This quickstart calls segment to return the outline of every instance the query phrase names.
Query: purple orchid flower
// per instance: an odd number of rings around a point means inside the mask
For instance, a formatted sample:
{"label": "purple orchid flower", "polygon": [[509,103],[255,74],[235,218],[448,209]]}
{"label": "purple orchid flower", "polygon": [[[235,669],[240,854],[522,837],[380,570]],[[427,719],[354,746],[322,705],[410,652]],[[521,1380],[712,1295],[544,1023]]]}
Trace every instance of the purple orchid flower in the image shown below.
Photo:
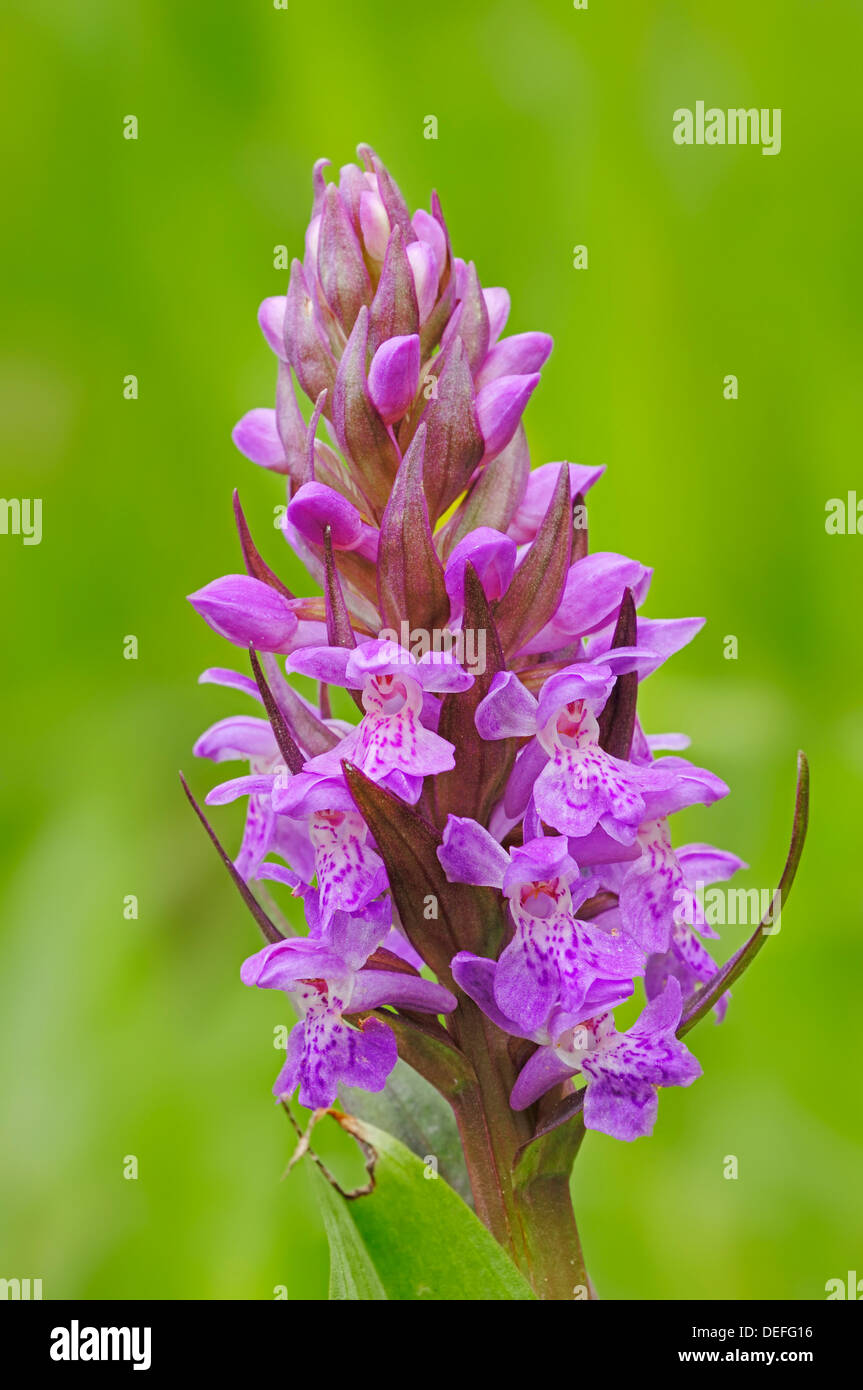
{"label": "purple orchid flower", "polygon": [[[313,857],[312,867],[319,885],[321,915],[326,922],[337,909],[352,914],[361,912],[371,900],[386,890],[388,884],[385,866],[370,844],[368,828],[357,810],[342,776],[324,776],[302,771],[273,788],[272,805],[274,812],[292,822],[305,823]],[[300,864],[293,865],[310,884],[311,874],[305,875]]]}
{"label": "purple orchid flower", "polygon": [[343,760],[350,761],[372,780],[390,787],[406,800],[416,802],[425,776],[450,770],[455,766],[453,745],[423,724],[424,692],[455,692],[467,690],[474,680],[448,652],[429,652],[418,660],[398,644],[387,640],[369,640],[352,649],[328,647],[308,648],[291,656],[286,669],[315,677],[327,683],[360,690],[365,714],[359,725],[334,748],[309,760],[305,770],[330,776],[339,774]]}
{"label": "purple orchid flower", "polygon": [[[718,940],[718,934],[704,917],[697,895],[697,886],[723,882],[748,865],[735,855],[703,843],[691,843],[677,848],[673,853],[680,875],[677,890],[677,904],[671,929],[668,949],[650,955],[645,974],[645,989],[649,999],[661,992],[669,978],[676,977],[685,996],[691,996],[699,985],[708,985],[720,969],[699,938],[698,934]],[[730,999],[730,992],[726,991],[719,998],[714,1007],[716,1022],[723,1022]]]}
{"label": "purple orchid flower", "polygon": [[[266,720],[249,716],[232,716],[217,722],[198,739],[193,750],[196,756],[208,758],[217,762],[243,760],[249,763],[250,773],[219,784],[207,794],[208,805],[225,805],[243,796],[250,797],[241,846],[234,863],[243,880],[254,878],[261,863],[268,853],[278,853],[310,879],[314,871],[314,857],[306,836],[292,822],[277,814],[273,804],[273,790],[287,775],[271,726]],[[230,677],[236,673],[225,672]]]}
{"label": "purple orchid flower", "polygon": [[387,1005],[435,1014],[451,1012],[457,1002],[450,991],[413,973],[371,968],[366,963],[390,932],[390,903],[385,900],[368,908],[360,918],[337,912],[320,936],[283,940],[268,946],[244,961],[240,977],[246,985],[283,990],[291,996],[302,1016],[289,1035],[286,1060],[273,1088],[276,1098],[287,1099],[299,1084],[301,1104],[314,1109],[332,1106],[340,1085],[356,1086],[372,1091],[382,1091],[398,1057],[397,1046],[391,1027],[375,1017],[360,1021],[355,1029],[346,1022],[346,1016],[357,1016]]}
{"label": "purple orchid flower", "polygon": [[651,1135],[656,1118],[659,1086],[688,1086],[702,1074],[699,1062],[675,1036],[683,1005],[679,981],[670,977],[663,991],[649,1002],[636,1022],[626,1033],[617,1033],[610,1010],[580,1018],[557,1005],[539,1027],[529,1030],[521,1027],[498,1007],[496,980],[500,965],[462,951],[453,959],[453,974],[459,985],[502,1030],[540,1044],[518,1074],[511,1096],[512,1108],[522,1111],[560,1084],[582,1074],[587,1084],[584,1095],[584,1126],[626,1141]]}
{"label": "purple orchid flower", "polygon": [[[693,880],[686,872],[681,861],[686,854],[686,845],[677,851],[673,850],[667,815],[646,820],[639,828],[637,840],[641,853],[633,862],[606,867],[602,875],[604,885],[619,894],[621,918],[624,928],[649,955],[668,951],[675,925],[691,925],[696,919],[697,907]],[[745,865],[740,859],[703,846],[706,855],[715,856],[720,877],[726,877]],[[704,924],[704,935],[717,935]]]}
{"label": "purple orchid flower", "polygon": [[584,1125],[627,1142],[652,1133],[656,1117],[659,1087],[691,1085],[701,1074],[701,1066],[676,1035],[682,1008],[682,997],[678,981],[670,978],[664,991],[649,1002],[635,1024],[626,1033],[617,1033],[610,1012],[585,1020],[558,1035],[553,1045],[542,1048],[526,1063],[513,1089],[512,1104],[519,1110],[540,1097],[557,1082],[580,1072],[585,1078]]}
{"label": "purple orchid flower", "polygon": [[508,813],[521,813],[531,792],[541,818],[561,833],[579,840],[599,827],[622,844],[631,844],[647,811],[646,796],[670,790],[674,774],[660,765],[642,766],[613,757],[600,746],[597,716],[606,704],[619,671],[643,669],[653,661],[650,653],[622,648],[595,662],[585,661],[568,667],[545,680],[537,701],[511,671],[498,674],[476,712],[477,728],[484,739],[531,735],[535,738],[522,752],[505,797]]}
{"label": "purple orchid flower", "polygon": [[474,820],[449,816],[438,856],[449,880],[501,888],[508,902],[516,932],[500,956],[495,981],[495,994],[500,1010],[530,1032],[557,1006],[574,1014],[589,1004],[595,1010],[626,998],[632,992],[634,976],[644,973],[645,955],[618,930],[609,933],[578,920],[576,911],[596,890],[591,879],[580,879],[578,867],[569,854],[565,837],[536,837],[508,853]]}

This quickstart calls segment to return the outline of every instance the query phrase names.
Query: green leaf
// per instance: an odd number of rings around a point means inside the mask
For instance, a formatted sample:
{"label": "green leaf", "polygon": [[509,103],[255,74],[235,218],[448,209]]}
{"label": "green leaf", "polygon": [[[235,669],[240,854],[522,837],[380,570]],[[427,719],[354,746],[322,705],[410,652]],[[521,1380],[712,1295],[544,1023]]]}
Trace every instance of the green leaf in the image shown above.
{"label": "green leaf", "polygon": [[329,1185],[319,1170],[316,1177],[330,1189],[321,1199],[332,1260],[331,1298],[454,1301],[534,1300],[534,1294],[511,1260],[465,1203],[441,1176],[429,1176],[430,1168],[391,1135],[355,1117],[332,1111],[327,1112],[355,1137],[367,1153],[374,1186],[369,1194],[347,1198]]}
{"label": "green leaf", "polygon": [[469,1179],[456,1123],[451,1107],[434,1086],[400,1058],[382,1093],[373,1093],[343,1086],[340,1094],[345,1108],[349,1113],[390,1133],[422,1160],[428,1155],[436,1155],[441,1177],[471,1206],[472,1198]]}
{"label": "green leaf", "polygon": [[329,1182],[316,1163],[312,1163],[312,1182],[319,1204],[330,1249],[330,1267],[329,1300],[334,1301],[386,1301],[387,1295],[350,1213],[350,1204]]}

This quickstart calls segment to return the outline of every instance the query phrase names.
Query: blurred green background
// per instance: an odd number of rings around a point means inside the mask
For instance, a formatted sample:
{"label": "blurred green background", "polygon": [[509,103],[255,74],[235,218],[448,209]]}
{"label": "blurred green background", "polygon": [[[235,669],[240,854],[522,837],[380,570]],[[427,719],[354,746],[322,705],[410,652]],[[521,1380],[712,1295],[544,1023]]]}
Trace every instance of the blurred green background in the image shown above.
{"label": "blurred green background", "polygon": [[[592,543],[656,565],[650,615],[706,614],[706,632],[645,688],[643,714],[650,730],[687,729],[696,757],[732,784],[726,803],[681,817],[684,838],[706,838],[749,859],[748,885],[773,887],[786,852],[798,745],[810,752],[814,816],[808,852],[779,934],[737,990],[725,1027],[704,1023],[691,1039],[706,1073],[691,1091],[664,1093],[655,1138],[629,1146],[591,1135],[576,1169],[577,1210],[592,1276],[604,1298],[823,1298],[825,1281],[863,1267],[860,815],[863,761],[859,623],[863,538],[825,534],[825,501],[860,488],[860,4],[796,0],[654,3],[486,2],[386,8],[363,0],[291,0],[286,12],[266,0],[9,1],[2,122],[7,213],[1,229],[6,307],[0,411],[4,495],[43,498],[42,545],[0,536],[4,627],[2,853],[0,1276],[42,1277],[45,1297],[180,1297],[325,1297],[328,1250],[305,1173],[279,1180],[291,1146],[284,1117],[271,1105],[274,1024],[291,1021],[278,997],[241,988],[237,969],[258,939],[176,783],[182,765],[201,794],[215,777],[189,753],[198,731],[244,702],[195,682],[200,669],[231,657],[185,602],[184,594],[239,564],[229,496],[237,484],[261,547],[291,583],[291,563],[270,524],[281,484],[234,453],[229,429],[246,408],[273,403],[274,364],[254,321],[259,299],[285,290],[272,248],[300,255],[315,157],[346,163],[360,139],[375,145],[415,207],[437,186],[458,254],[475,259],[484,284],[510,287],[513,331],[546,328],[557,343],[527,417],[534,463],[565,458],[609,467],[591,505]],[[673,145],[672,111],[696,103],[782,108],[782,153]],[[235,845],[241,812],[232,807],[217,823]],[[573,245],[588,245],[589,269],[572,269]],[[121,138],[126,114],[140,121],[137,143]],[[739,376],[739,400],[722,398],[726,374]],[[139,376],[139,400],[123,399],[126,374]],[[729,954],[745,931],[729,927],[720,950]],[[439,139],[422,138],[427,114],[438,116]],[[123,659],[125,636],[138,637],[138,660]],[[138,1157],[138,1180],[123,1179],[125,1156]],[[122,914],[127,894],[139,898],[137,921]],[[729,634],[739,639],[737,660],[722,655]],[[740,1177],[722,1177],[733,1153]]]}

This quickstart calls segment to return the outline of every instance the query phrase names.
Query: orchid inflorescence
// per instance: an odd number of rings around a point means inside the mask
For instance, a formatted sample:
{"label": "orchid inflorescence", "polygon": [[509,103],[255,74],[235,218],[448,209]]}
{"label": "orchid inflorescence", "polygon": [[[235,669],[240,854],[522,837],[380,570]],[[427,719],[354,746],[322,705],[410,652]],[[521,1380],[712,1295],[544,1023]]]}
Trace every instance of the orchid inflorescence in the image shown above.
{"label": "orchid inflorescence", "polygon": [[[568,1171],[585,1127],[628,1141],[653,1132],[659,1088],[691,1085],[701,1068],[680,1036],[711,1008],[722,1019],[730,985],[764,940],[759,932],[720,970],[701,938],[716,935],[699,911],[695,885],[723,882],[745,865],[735,854],[701,843],[673,846],[673,813],[726,796],[725,782],[682,756],[684,735],[648,735],[636,715],[638,685],[698,633],[703,620],[642,618],[653,571],[622,554],[588,551],[585,497],[604,469],[550,462],[532,471],[521,417],[553,344],[541,331],[504,336],[510,296],[480,283],[475,266],[455,257],[437,196],[413,215],[376,153],[363,145],[333,184],[318,161],[304,258],[293,262],[287,295],[264,299],[258,321],[279,362],[275,409],[251,409],[233,431],[240,452],[286,480],[283,534],[322,594],[296,598],[260,557],[234,494],[245,572],[220,577],[190,596],[196,610],[221,637],[251,652],[253,676],[213,667],[200,678],[250,695],[267,715],[226,717],[200,737],[194,752],[215,761],[247,760],[249,772],[212,789],[209,806],[248,797],[245,831],[231,870],[268,940],[241,968],[244,983],[288,993],[298,1013],[274,1093],[317,1111],[335,1105],[343,1087],[383,1091],[400,1055],[443,1092],[456,1114],[477,1212],[547,1297],[556,1279],[533,1247],[569,1240],[566,1279],[576,1266],[574,1222],[536,1200],[536,1174],[558,1177],[552,1202],[568,1204]],[[284,935],[250,891],[262,879],[286,884],[304,904],[308,935]],[[619,1032],[614,1015],[641,979],[647,1003],[631,1028]],[[331,714],[331,688],[349,691],[357,707],[354,723]],[[781,891],[790,886],[806,814],[802,785],[792,852]],[[318,682],[315,703],[289,684],[291,674]],[[297,386],[312,409],[300,412]]]}

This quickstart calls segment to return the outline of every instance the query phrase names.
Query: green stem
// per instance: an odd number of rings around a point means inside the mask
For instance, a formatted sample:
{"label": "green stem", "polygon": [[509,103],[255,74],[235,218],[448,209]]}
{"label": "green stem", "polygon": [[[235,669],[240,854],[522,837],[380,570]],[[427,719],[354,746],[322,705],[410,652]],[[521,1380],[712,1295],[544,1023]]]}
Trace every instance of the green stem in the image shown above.
{"label": "green stem", "polygon": [[480,1011],[467,1001],[461,1003],[452,1024],[459,1046],[472,1063],[478,1081],[450,1098],[461,1136],[477,1214],[529,1280],[540,1299],[565,1301],[588,1296],[589,1284],[571,1202],[568,1177],[584,1130],[578,1120],[534,1141],[527,1114],[513,1111],[508,1101],[515,1074],[505,1041]]}
{"label": "green stem", "polygon": [[463,998],[455,1014],[450,1016],[450,1026],[460,1047],[473,1066],[477,1081],[474,1088],[466,1089],[452,1101],[462,1140],[477,1211],[494,1236],[507,1249],[517,1265],[526,1273],[526,1247],[513,1192],[512,1173],[515,1155],[531,1134],[526,1117],[513,1111],[508,1102],[514,1076],[503,1036],[471,1001]]}
{"label": "green stem", "polygon": [[583,1117],[578,1115],[569,1122],[525,1146],[516,1157],[514,1168],[514,1192],[524,1225],[533,1284],[539,1299],[563,1301],[593,1297],[573,1210],[570,1187],[570,1173],[584,1135]]}

